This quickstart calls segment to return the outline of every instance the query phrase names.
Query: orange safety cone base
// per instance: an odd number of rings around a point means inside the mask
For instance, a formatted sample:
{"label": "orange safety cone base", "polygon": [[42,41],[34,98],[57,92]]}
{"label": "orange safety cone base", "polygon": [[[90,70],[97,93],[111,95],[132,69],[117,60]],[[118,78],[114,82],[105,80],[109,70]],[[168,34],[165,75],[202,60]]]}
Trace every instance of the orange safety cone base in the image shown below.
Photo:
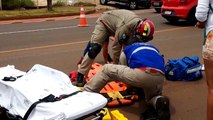
{"label": "orange safety cone base", "polygon": [[88,24],[80,24],[77,26],[82,27],[86,27],[90,25]]}
{"label": "orange safety cone base", "polygon": [[78,26],[81,27],[85,27],[89,26],[86,21],[85,13],[84,12],[84,8],[82,4],[80,12],[80,22]]}

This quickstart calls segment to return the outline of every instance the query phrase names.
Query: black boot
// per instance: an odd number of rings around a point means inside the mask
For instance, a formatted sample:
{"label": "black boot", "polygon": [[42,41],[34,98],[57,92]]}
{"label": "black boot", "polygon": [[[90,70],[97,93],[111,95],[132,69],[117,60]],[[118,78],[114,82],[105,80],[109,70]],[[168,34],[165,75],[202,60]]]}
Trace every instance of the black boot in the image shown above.
{"label": "black boot", "polygon": [[76,83],[76,86],[79,87],[83,87],[84,86],[86,82],[84,80],[84,75],[78,72]]}
{"label": "black boot", "polygon": [[164,96],[160,97],[159,97],[156,102],[156,109],[159,120],[170,120],[170,112],[169,105],[169,101],[168,97]]}
{"label": "black boot", "polygon": [[156,110],[155,109],[155,108],[150,105],[151,106],[147,106],[149,107],[142,113],[141,112],[140,120],[159,120],[157,114]]}

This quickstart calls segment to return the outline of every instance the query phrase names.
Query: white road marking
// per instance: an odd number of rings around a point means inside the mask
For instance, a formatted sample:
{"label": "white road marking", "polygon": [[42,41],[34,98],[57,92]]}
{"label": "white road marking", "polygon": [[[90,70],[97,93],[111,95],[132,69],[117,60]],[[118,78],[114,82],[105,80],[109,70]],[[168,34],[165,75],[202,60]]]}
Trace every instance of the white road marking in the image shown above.
{"label": "white road marking", "polygon": [[19,31],[5,32],[1,32],[0,35],[12,34],[21,33],[25,33],[34,32],[47,31],[55,30],[64,29],[75,28],[79,26],[66,26],[68,27],[64,27],[52,28],[41,29],[29,30],[23,30]]}
{"label": "white road marking", "polygon": [[[28,48],[18,49],[10,50],[0,51],[0,54],[8,53],[17,52],[26,51],[40,49],[49,48],[58,47],[70,45],[81,44],[89,42],[87,41],[82,41],[78,42],[73,42],[61,44],[51,45],[41,46]],[[79,26],[69,26],[67,27],[52,28],[44,29],[30,30],[20,31],[8,32],[0,33],[1,34],[12,34],[17,33],[32,32],[41,31],[54,30],[61,29],[74,28]],[[191,27],[181,27],[177,28],[167,29],[155,31],[155,33],[167,32],[169,31],[180,30],[189,28]]]}
{"label": "white road marking", "polygon": [[51,45],[41,46],[28,48],[16,49],[12,50],[0,51],[0,54],[7,53],[17,52],[26,51],[40,49],[49,48],[58,47],[70,45],[80,44],[88,42],[89,41],[82,41],[78,42],[73,42],[61,44]]}

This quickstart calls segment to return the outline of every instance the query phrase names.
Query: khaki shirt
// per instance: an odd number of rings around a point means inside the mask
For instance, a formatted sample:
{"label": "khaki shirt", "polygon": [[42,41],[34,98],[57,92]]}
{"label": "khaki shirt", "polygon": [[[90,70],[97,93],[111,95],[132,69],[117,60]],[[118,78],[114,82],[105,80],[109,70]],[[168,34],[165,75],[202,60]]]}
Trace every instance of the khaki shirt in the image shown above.
{"label": "khaki shirt", "polygon": [[[121,10],[113,10],[102,13],[104,14],[97,20],[102,22],[106,28],[110,33],[112,35],[115,37],[115,40],[112,46],[112,50],[115,52],[113,53],[115,58],[113,59],[117,60],[119,59],[121,48],[121,46],[118,41],[122,39],[122,35],[125,34],[128,38],[133,31],[133,30],[137,24],[137,23],[142,19],[133,12],[128,10],[124,10],[120,9]],[[116,64],[119,61],[115,61]]]}

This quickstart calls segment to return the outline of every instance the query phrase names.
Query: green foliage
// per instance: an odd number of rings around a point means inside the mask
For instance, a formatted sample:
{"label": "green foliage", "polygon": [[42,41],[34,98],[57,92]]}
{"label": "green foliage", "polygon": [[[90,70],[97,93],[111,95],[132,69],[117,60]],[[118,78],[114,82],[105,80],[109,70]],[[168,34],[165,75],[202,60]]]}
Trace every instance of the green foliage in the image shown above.
{"label": "green foliage", "polygon": [[72,6],[82,6],[80,5],[89,6],[95,6],[97,5],[87,2],[77,2]]}
{"label": "green foliage", "polygon": [[[11,20],[18,19],[35,18],[42,18],[47,17],[45,18],[51,17],[73,15],[79,15],[80,11],[80,7],[63,6],[61,7],[54,7],[52,11],[47,11],[47,9],[45,8],[34,9],[20,10],[4,10],[0,11],[0,20]],[[85,6],[85,13],[91,13],[95,12],[95,7],[93,6]]]}
{"label": "green foliage", "polygon": [[29,0],[21,0],[20,5],[20,7],[26,8],[30,8],[35,6],[33,1]]}
{"label": "green foliage", "polygon": [[15,9],[19,7],[19,2],[16,0],[2,0],[2,8],[6,10]]}
{"label": "green foliage", "polygon": [[58,0],[57,2],[52,5],[56,7],[62,6],[65,6],[66,5],[65,2],[61,1],[63,0]]}
{"label": "green foliage", "polygon": [[10,10],[22,8],[30,8],[34,7],[34,2],[33,2],[30,0],[2,0],[2,8],[5,10]]}

